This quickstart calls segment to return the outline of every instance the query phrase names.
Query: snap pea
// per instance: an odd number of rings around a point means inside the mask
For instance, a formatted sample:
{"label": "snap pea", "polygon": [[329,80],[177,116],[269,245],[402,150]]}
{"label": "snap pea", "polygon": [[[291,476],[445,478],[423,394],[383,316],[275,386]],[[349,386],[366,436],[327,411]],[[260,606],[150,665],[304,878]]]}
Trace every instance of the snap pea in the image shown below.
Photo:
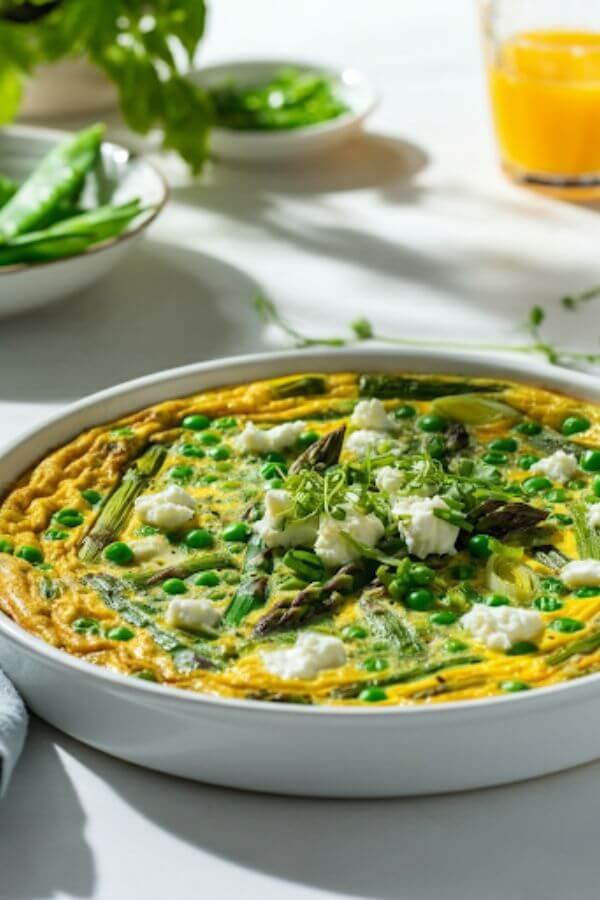
{"label": "snap pea", "polygon": [[53,148],[42,160],[32,173],[0,211],[0,243],[5,243],[12,238],[31,230],[44,220],[65,198],[72,197],[97,160],[104,131],[104,126],[97,124],[80,132]]}

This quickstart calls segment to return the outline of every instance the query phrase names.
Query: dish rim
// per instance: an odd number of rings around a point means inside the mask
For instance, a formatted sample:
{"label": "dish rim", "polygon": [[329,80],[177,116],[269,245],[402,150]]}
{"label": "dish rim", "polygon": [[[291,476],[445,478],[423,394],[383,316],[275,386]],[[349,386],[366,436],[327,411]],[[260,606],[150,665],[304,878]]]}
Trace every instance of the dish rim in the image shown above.
{"label": "dish rim", "polygon": [[[503,377],[527,383],[539,383],[547,389],[586,399],[586,395],[598,393],[598,401],[587,398],[587,402],[600,403],[600,387],[593,375],[562,369],[537,361],[528,365],[522,360],[511,362],[511,357],[503,354],[402,348],[357,347],[352,349],[288,350],[224,357],[164,370],[126,381],[94,393],[64,407],[3,446],[0,452],[0,464],[8,457],[26,448],[40,434],[81,412],[92,410],[113,399],[122,400],[123,410],[115,415],[123,416],[162,400],[156,399],[136,407],[134,398],[137,392],[174,383],[173,399],[186,396],[188,392],[177,394],[176,383],[191,377],[223,373],[223,381],[215,379],[212,387],[239,384],[244,377],[233,373],[240,369],[256,367],[280,367],[283,371],[251,376],[253,380],[282,377],[303,371],[377,371],[377,361],[388,361],[388,370],[420,374],[451,374],[445,368],[463,364],[469,377]],[[120,691],[144,694],[158,702],[174,701],[180,704],[201,704],[217,710],[237,712],[265,712],[276,715],[360,718],[366,715],[379,717],[416,716],[426,719],[472,712],[483,716],[486,710],[501,713],[508,703],[522,710],[554,702],[556,697],[577,689],[579,693],[594,691],[600,682],[600,672],[523,693],[426,705],[377,707],[279,704],[271,702],[206,694],[173,686],[148,682],[95,665],[52,646],[24,628],[0,610],[0,634],[27,651],[41,655],[48,664],[60,668],[72,669],[85,678],[102,682]],[[63,446],[92,424],[77,428],[57,446]],[[22,474],[35,464],[35,460],[24,467]],[[211,390],[208,385],[198,390]],[[131,396],[132,406],[126,402]]]}
{"label": "dish rim", "polygon": [[[163,210],[170,196],[169,184],[161,171],[142,154],[138,153],[115,141],[102,139],[101,147],[106,146],[114,150],[121,150],[127,153],[129,162],[133,161],[144,164],[157,179],[161,189],[161,196],[155,208],[136,226],[90,247],[83,251],[70,256],[36,262],[21,263],[0,267],[0,278],[40,270],[46,267],[62,263],[66,263],[102,252],[140,235],[157,217]],[[47,128],[30,125],[12,125],[3,129],[3,135],[28,138],[33,140],[47,138],[59,141],[68,138],[73,132],[62,129]]]}
{"label": "dish rim", "polygon": [[381,101],[381,93],[363,69],[352,65],[337,66],[305,60],[260,57],[255,59],[228,59],[195,68],[186,75],[193,83],[203,86],[203,75],[211,76],[221,71],[224,77],[230,72],[241,69],[250,69],[255,66],[271,67],[275,70],[286,66],[323,73],[343,83],[342,78],[345,72],[356,72],[370,97],[362,109],[351,107],[345,112],[334,118],[323,122],[300,126],[296,128],[279,130],[237,129],[214,125],[211,129],[211,133],[218,136],[253,141],[267,140],[280,143],[295,141],[336,131],[353,123],[362,122],[375,111]]}

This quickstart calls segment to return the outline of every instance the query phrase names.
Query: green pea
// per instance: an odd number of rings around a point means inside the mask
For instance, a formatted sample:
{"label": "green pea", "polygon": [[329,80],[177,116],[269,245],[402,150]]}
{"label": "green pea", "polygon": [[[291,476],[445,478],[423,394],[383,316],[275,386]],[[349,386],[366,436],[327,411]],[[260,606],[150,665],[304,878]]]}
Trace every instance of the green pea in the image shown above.
{"label": "green pea", "polygon": [[406,584],[400,578],[393,578],[388,585],[388,591],[392,599],[398,601],[403,600],[406,594]]}
{"label": "green pea", "polygon": [[582,469],[587,472],[596,472],[600,471],[600,450],[586,450],[582,455],[580,463]]}
{"label": "green pea", "polygon": [[517,461],[519,467],[525,470],[529,470],[538,460],[539,462],[539,457],[532,455],[522,455]]}
{"label": "green pea", "polygon": [[544,591],[554,594],[561,594],[566,593],[566,588],[560,580],[556,578],[548,576],[548,577],[542,579],[540,583]]}
{"label": "green pea", "polygon": [[164,592],[170,595],[179,595],[187,592],[187,587],[184,581],[178,578],[170,578],[163,581],[162,587]]}
{"label": "green pea", "polygon": [[569,436],[586,431],[592,426],[590,422],[586,417],[573,416],[565,418],[561,425],[561,431],[564,436]]}
{"label": "green pea", "polygon": [[573,479],[566,483],[567,488],[574,491],[580,490],[586,487],[586,481],[582,479]]}
{"label": "green pea", "polygon": [[420,429],[425,432],[441,432],[446,428],[447,424],[446,420],[443,417],[436,414],[428,414],[420,417],[417,424]]}
{"label": "green pea", "polygon": [[143,669],[131,674],[132,676],[141,680],[152,682],[157,682],[158,679],[153,671],[148,669]]}
{"label": "green pea", "polygon": [[448,652],[453,653],[464,651],[468,648],[468,644],[458,639],[450,639],[446,642],[445,646]]}
{"label": "green pea", "polygon": [[425,588],[420,588],[409,592],[406,598],[406,605],[413,610],[421,611],[429,609],[433,604],[435,599],[433,593],[429,590]]}
{"label": "green pea", "polygon": [[441,626],[447,626],[453,624],[457,619],[457,615],[449,611],[441,611],[431,615],[430,620],[433,624]]}
{"label": "green pea", "polygon": [[129,545],[121,541],[117,541],[107,545],[104,551],[104,557],[109,561],[115,564],[124,566],[129,565],[134,561],[134,554]]}
{"label": "green pea", "polygon": [[346,638],[352,640],[358,640],[366,638],[368,635],[368,631],[360,626],[354,625],[350,625],[345,627],[342,631],[342,635]]}
{"label": "green pea", "polygon": [[497,438],[489,444],[489,449],[492,451],[498,451],[510,453],[515,452],[518,448],[518,442],[512,437]]}
{"label": "green pea", "polygon": [[581,598],[587,598],[594,597],[600,595],[600,587],[585,586],[578,589],[574,592],[576,597]]}
{"label": "green pea", "polygon": [[45,540],[56,541],[64,540],[69,536],[68,533],[60,529],[50,528],[45,533],[43,536]]}
{"label": "green pea", "polygon": [[480,559],[487,559],[493,553],[490,543],[490,536],[483,534],[478,534],[471,537],[468,542],[468,549],[471,555]]}
{"label": "green pea", "polygon": [[416,414],[416,408],[408,404],[397,407],[392,414],[395,418],[402,419],[413,418]]}
{"label": "green pea", "polygon": [[284,480],[280,478],[275,478],[271,479],[270,484],[271,489],[282,489],[284,486]]}
{"label": "green pea", "polygon": [[286,463],[286,459],[284,455],[279,452],[275,451],[271,451],[266,454],[265,458],[267,462],[278,463]]}
{"label": "green pea", "polygon": [[209,451],[210,457],[216,460],[221,461],[231,458],[231,451],[228,447],[223,445],[224,446],[219,446],[214,449]]}
{"label": "green pea", "polygon": [[559,513],[553,513],[552,516],[559,524],[566,526],[573,524],[573,518],[565,514]]}
{"label": "green pea", "polygon": [[212,535],[208,530],[202,528],[190,530],[184,538],[184,542],[189,548],[196,549],[202,549],[212,547],[214,543],[214,539]]}
{"label": "green pea", "polygon": [[596,497],[600,497],[600,476],[595,476],[592,483],[592,488],[593,492]]}
{"label": "green pea", "polygon": [[377,687],[368,687],[360,692],[359,697],[360,700],[371,703],[375,702],[379,702],[387,699],[387,694],[385,690]]}
{"label": "green pea", "polygon": [[260,469],[262,477],[268,480],[275,478],[281,477],[282,474],[286,474],[287,468],[285,464],[272,462],[268,462]]}
{"label": "green pea", "polygon": [[558,632],[563,633],[572,633],[581,630],[585,627],[584,623],[575,619],[567,617],[560,617],[555,619],[551,622],[549,627]]}
{"label": "green pea", "polygon": [[531,653],[537,652],[538,648],[534,643],[527,641],[522,641],[518,642],[515,642],[507,652],[507,655],[515,656],[516,655],[525,655]]}
{"label": "green pea", "polygon": [[235,571],[228,571],[223,574],[223,579],[225,583],[231,585],[238,584],[241,580],[239,572]]}
{"label": "green pea", "polygon": [[362,663],[362,667],[367,671],[372,672],[378,672],[387,669],[389,664],[387,660],[379,657],[376,657],[367,659]]}
{"label": "green pea", "polygon": [[14,552],[14,547],[12,543],[8,540],[4,539],[0,539],[0,553],[4,553],[11,554]]}
{"label": "green pea", "polygon": [[209,427],[210,423],[210,419],[206,415],[200,414],[192,414],[185,417],[181,423],[184,428],[196,431],[202,431]]}
{"label": "green pea", "polygon": [[172,468],[169,472],[169,478],[175,481],[186,483],[190,481],[195,472],[194,466],[184,465],[180,465]]}
{"label": "green pea", "polygon": [[212,587],[216,587],[220,582],[220,578],[216,571],[210,570],[203,572],[197,576],[194,583],[199,586]]}
{"label": "green pea", "polygon": [[490,451],[483,454],[482,458],[484,462],[490,465],[494,466],[505,465],[508,461],[508,457],[505,453],[498,451]]}
{"label": "green pea", "polygon": [[135,632],[125,626],[117,626],[110,629],[106,632],[106,637],[111,640],[122,641],[128,641],[135,637]]}
{"label": "green pea", "polygon": [[453,577],[458,580],[468,580],[472,578],[475,574],[475,567],[469,564],[461,564],[451,568],[450,572]]}
{"label": "green pea", "polygon": [[227,542],[245,542],[249,540],[251,534],[251,530],[247,523],[243,522],[234,522],[227,526],[222,533],[223,540]]}
{"label": "green pea", "polygon": [[519,692],[529,690],[530,686],[526,683],[521,681],[515,680],[507,680],[500,683],[500,688],[505,691],[510,693],[515,692]]}
{"label": "green pea", "polygon": [[552,487],[552,483],[546,476],[535,476],[525,480],[522,485],[523,488],[527,494],[534,494]]}
{"label": "green pea", "polygon": [[227,416],[216,419],[213,424],[215,427],[221,430],[229,430],[237,427],[238,422],[235,418],[230,416]]}
{"label": "green pea", "polygon": [[83,634],[98,635],[100,631],[98,619],[81,617],[75,620],[71,623],[71,627],[76,633]]}
{"label": "green pea", "polygon": [[416,563],[411,566],[409,573],[409,579],[411,584],[422,586],[429,584],[434,579],[435,575],[434,570],[424,564]]}
{"label": "green pea", "polygon": [[201,458],[205,458],[205,452],[202,448],[192,444],[187,443],[182,446],[181,451],[181,455],[186,457]]}
{"label": "green pea", "polygon": [[149,525],[143,525],[138,528],[136,533],[142,536],[152,536],[160,533],[159,529]]}
{"label": "green pea", "polygon": [[533,602],[533,606],[539,610],[548,613],[557,611],[563,607],[563,602],[554,596],[542,596],[537,598]]}
{"label": "green pea", "polygon": [[93,489],[87,489],[82,491],[81,490],[81,495],[84,500],[91,506],[95,506],[99,504],[102,499],[102,495],[97,491]]}
{"label": "green pea", "polygon": [[44,557],[42,551],[37,547],[29,545],[23,545],[16,551],[15,556],[24,560],[33,565],[43,562]]}
{"label": "green pea", "polygon": [[219,590],[211,592],[208,596],[211,601],[219,601],[225,598],[227,595],[226,591]]}
{"label": "green pea", "polygon": [[510,604],[509,598],[503,595],[496,594],[492,594],[485,598],[485,605],[492,607],[506,606]]}
{"label": "green pea", "polygon": [[427,451],[432,459],[440,459],[444,456],[446,449],[446,445],[444,439],[440,436],[434,436],[429,440],[427,447]]}
{"label": "green pea", "polygon": [[544,496],[548,501],[553,502],[564,502],[568,499],[570,495],[564,488],[558,488],[547,491]]}
{"label": "green pea", "polygon": [[80,526],[84,521],[84,516],[78,510],[70,508],[64,508],[55,513],[53,517],[53,520],[62,525],[70,528]]}
{"label": "green pea", "polygon": [[198,439],[203,445],[208,446],[214,446],[221,443],[222,439],[220,435],[214,432],[210,431],[206,431],[201,433],[198,437]]}
{"label": "green pea", "polygon": [[316,432],[311,430],[300,434],[298,439],[298,443],[300,447],[304,449],[316,442],[319,438],[319,434]]}
{"label": "green pea", "polygon": [[540,434],[542,430],[542,426],[539,423],[531,421],[525,421],[520,423],[516,426],[515,430],[522,434],[529,436],[534,436]]}
{"label": "green pea", "polygon": [[213,474],[209,473],[198,479],[198,483],[208,485],[218,481],[218,476]]}

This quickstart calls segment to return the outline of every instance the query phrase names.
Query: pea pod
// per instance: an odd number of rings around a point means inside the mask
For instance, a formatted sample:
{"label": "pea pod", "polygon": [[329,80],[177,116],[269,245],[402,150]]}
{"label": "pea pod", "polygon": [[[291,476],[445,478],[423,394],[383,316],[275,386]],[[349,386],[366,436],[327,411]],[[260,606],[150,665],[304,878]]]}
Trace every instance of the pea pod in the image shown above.
{"label": "pea pod", "polygon": [[95,125],[82,131],[53,148],[42,160],[32,173],[0,211],[0,245],[17,236],[33,229],[45,220],[66,198],[70,198],[81,185],[85,177],[97,161],[104,130],[103,125]]}

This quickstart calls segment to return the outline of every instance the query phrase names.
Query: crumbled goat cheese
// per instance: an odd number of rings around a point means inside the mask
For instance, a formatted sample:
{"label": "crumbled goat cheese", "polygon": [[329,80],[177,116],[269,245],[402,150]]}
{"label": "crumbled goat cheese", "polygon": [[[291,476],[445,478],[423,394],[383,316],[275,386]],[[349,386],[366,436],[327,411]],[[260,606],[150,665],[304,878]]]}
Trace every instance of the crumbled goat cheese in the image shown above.
{"label": "crumbled goat cheese", "polygon": [[470,611],[461,618],[461,624],[470,631],[474,638],[493,650],[504,651],[509,650],[513,644],[522,641],[534,641],[543,633],[544,623],[540,613],[536,610],[517,608],[506,606],[490,607],[483,604],[475,604]]}
{"label": "crumbled goat cheese", "polygon": [[391,430],[394,424],[387,413],[384,404],[378,399],[361,400],[356,406],[350,418],[350,424],[358,429],[382,431]]}
{"label": "crumbled goat cheese", "polygon": [[305,427],[303,422],[289,422],[266,429],[259,428],[254,423],[249,421],[245,426],[244,430],[235,440],[235,444],[240,451],[247,453],[261,453],[282,450],[294,444]]}
{"label": "crumbled goat cheese", "polygon": [[271,651],[263,651],[261,655],[264,667],[272,674],[283,679],[290,679],[294,678],[313,679],[321,670],[335,668],[344,665],[346,661],[346,652],[343,643],[340,639],[308,631],[299,635],[295,645],[290,648]]}
{"label": "crumbled goat cheese", "polygon": [[291,503],[291,496],[288,491],[281,489],[273,489],[266,491],[264,499],[264,517],[255,523],[254,528],[261,537],[267,547],[287,547],[301,545],[312,546],[316,536],[318,524],[316,517],[303,521],[286,523],[286,515],[289,511]]}
{"label": "crumbled goat cheese", "polygon": [[600,503],[595,503],[588,506],[586,512],[587,522],[590,528],[595,529],[600,528]]}
{"label": "crumbled goat cheese", "polygon": [[175,485],[170,485],[162,491],[140,497],[135,502],[135,511],[143,522],[152,526],[165,530],[177,529],[190,521],[194,516],[196,506],[194,498],[183,489]]}
{"label": "crumbled goat cheese", "polygon": [[579,467],[576,457],[561,450],[557,450],[553,454],[538,461],[530,467],[529,472],[535,474],[545,475],[553,481],[563,483],[571,479],[577,471]]}
{"label": "crumbled goat cheese", "polygon": [[221,618],[221,614],[210,601],[205,599],[173,598],[168,605],[165,618],[170,627],[179,627],[193,631],[197,630],[202,631],[207,628],[213,628]]}
{"label": "crumbled goat cheese", "polygon": [[425,498],[418,496],[410,497],[397,497],[392,504],[392,514],[399,518],[398,525],[399,531],[406,542],[409,553],[422,559],[431,554],[450,555],[455,554],[455,543],[459,533],[458,527],[436,516],[433,510],[440,509],[449,509],[445,501],[440,497]]}
{"label": "crumbled goat cheese", "polygon": [[164,536],[158,534],[127,541],[134,554],[136,562],[143,562],[154,558],[179,555],[179,551],[168,542]]}
{"label": "crumbled goat cheese", "polygon": [[600,586],[600,561],[592,559],[580,559],[568,563],[561,569],[561,579],[566,586],[570,588],[574,588],[586,586]]}
{"label": "crumbled goat cheese", "polygon": [[346,440],[345,445],[345,450],[354,454],[360,458],[377,453],[382,444],[388,440],[388,436],[386,432],[362,429],[351,433]]}
{"label": "crumbled goat cheese", "polygon": [[326,515],[322,516],[319,525],[318,534],[314,549],[316,553],[325,565],[333,567],[343,565],[361,557],[361,552],[350,544],[341,532],[346,532],[355,540],[373,548],[384,533],[384,527],[378,517],[370,513],[365,514],[349,505],[344,506],[346,516],[342,521]]}
{"label": "crumbled goat cheese", "polygon": [[404,480],[402,473],[391,466],[385,466],[377,471],[375,479],[376,485],[380,491],[390,494],[396,493],[402,487]]}

